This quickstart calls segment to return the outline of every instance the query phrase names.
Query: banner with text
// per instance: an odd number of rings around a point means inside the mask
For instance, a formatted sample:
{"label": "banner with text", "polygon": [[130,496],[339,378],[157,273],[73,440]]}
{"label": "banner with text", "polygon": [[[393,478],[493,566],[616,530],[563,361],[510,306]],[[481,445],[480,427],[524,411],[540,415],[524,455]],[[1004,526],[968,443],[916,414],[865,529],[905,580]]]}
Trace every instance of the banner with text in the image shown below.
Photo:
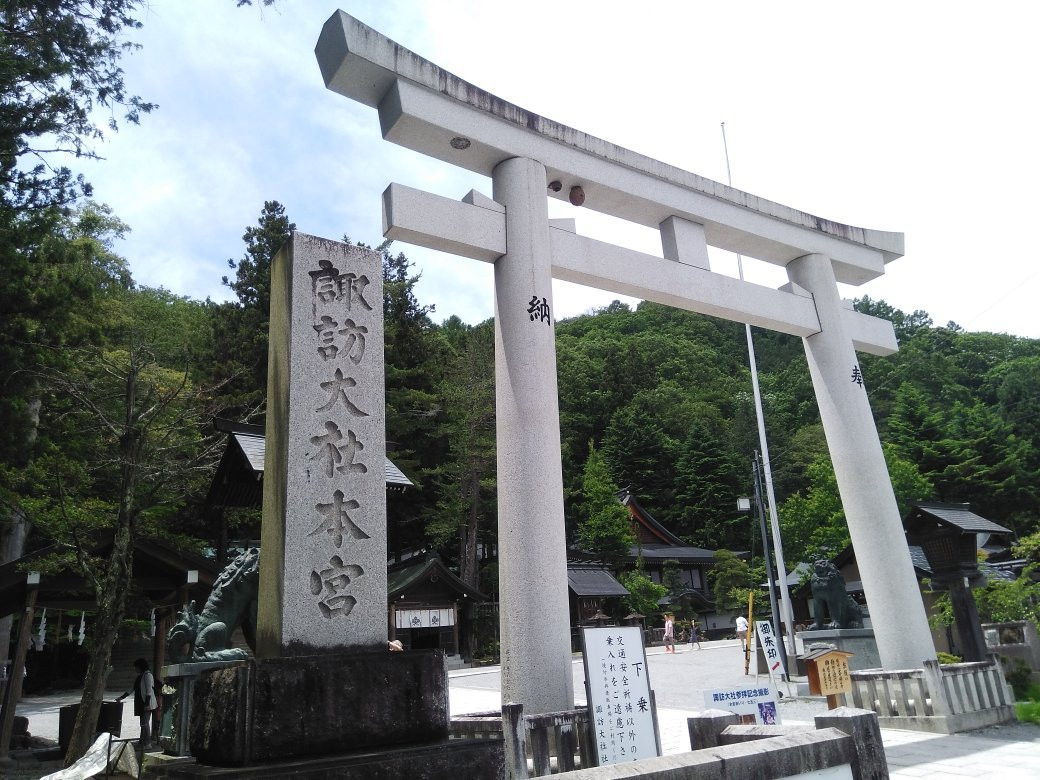
{"label": "banner with text", "polygon": [[705,704],[708,709],[727,709],[739,716],[742,724],[753,725],[775,725],[781,723],[777,705],[776,689],[771,685],[757,685],[748,687],[729,689],[710,690],[705,692]]}

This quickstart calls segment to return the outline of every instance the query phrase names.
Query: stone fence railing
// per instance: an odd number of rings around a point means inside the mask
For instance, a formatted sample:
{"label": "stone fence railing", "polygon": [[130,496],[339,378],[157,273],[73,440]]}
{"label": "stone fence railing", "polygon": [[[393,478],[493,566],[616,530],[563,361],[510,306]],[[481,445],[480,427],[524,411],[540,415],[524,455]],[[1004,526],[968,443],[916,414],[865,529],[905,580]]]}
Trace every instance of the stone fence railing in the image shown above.
{"label": "stone fence railing", "polygon": [[656,780],[717,780],[722,777],[772,780],[806,774],[816,776],[887,779],[889,775],[877,719],[875,713],[847,708],[839,708],[816,718],[815,727],[798,727],[738,725],[739,716],[727,711],[707,710],[688,719],[692,751],[601,767],[593,767],[559,775],[559,780],[618,780],[622,778],[652,778]]}
{"label": "stone fence railing", "polygon": [[882,727],[953,733],[1014,720],[1014,698],[1005,680],[999,663],[991,656],[990,661],[954,664],[940,666],[936,661],[926,661],[921,669],[899,670],[863,670],[850,672],[853,687],[846,700],[851,706],[876,712]]}
{"label": "stone fence railing", "polygon": [[1040,683],[1040,637],[1034,624],[1030,621],[1014,621],[1002,623],[983,623],[982,627],[989,651],[997,655],[1004,665],[1005,673],[1016,671],[1016,667],[1024,666],[1029,672],[1033,682]]}
{"label": "stone fence railing", "polygon": [[816,718],[815,727],[739,726],[739,716],[727,711],[707,710],[687,719],[692,751],[603,767],[595,767],[585,744],[589,718],[586,709],[524,717],[520,705],[506,705],[505,712],[453,717],[450,731],[453,739],[504,739],[506,776],[509,780],[554,774],[560,778],[608,779],[650,777],[660,780],[716,780],[720,777],[752,777],[762,780],[830,770],[836,776],[884,780],[888,773],[877,717],[873,712],[840,707]]}
{"label": "stone fence railing", "polygon": [[542,777],[555,772],[564,772],[591,765],[592,759],[588,736],[589,721],[587,708],[534,715],[524,716],[520,704],[506,704],[501,714],[497,712],[453,717],[450,724],[450,738],[455,739],[504,738],[508,778]]}

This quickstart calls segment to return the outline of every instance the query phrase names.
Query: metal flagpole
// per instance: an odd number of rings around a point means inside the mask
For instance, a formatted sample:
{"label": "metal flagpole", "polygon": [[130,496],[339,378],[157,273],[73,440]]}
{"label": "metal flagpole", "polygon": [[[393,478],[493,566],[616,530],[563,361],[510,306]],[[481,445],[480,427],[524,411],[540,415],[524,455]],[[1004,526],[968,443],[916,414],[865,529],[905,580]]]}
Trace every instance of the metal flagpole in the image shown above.
{"label": "metal flagpole", "polygon": [[[746,336],[761,454],[775,560],[780,591],[780,611],[789,641],[788,653],[792,655],[796,652],[793,616],[787,578],[786,566],[782,546],[772,478],[761,396],[752,333],[750,324],[745,323]],[[727,173],[727,183],[732,187],[732,177],[724,122],[721,123]],[[744,280],[742,256],[736,254],[740,281]]]}
{"label": "metal flagpole", "polygon": [[[780,616],[777,601],[776,589],[773,577],[773,573],[768,546],[764,543],[763,548],[765,568],[768,586],[768,592],[772,614],[771,624],[775,633],[780,636]],[[762,533],[766,536],[766,527],[765,514],[763,506],[761,485],[762,479],[760,468],[759,454],[756,450],[753,461],[755,502]],[[783,669],[783,680],[789,680],[788,671],[788,661],[786,653],[782,653],[781,658]]]}

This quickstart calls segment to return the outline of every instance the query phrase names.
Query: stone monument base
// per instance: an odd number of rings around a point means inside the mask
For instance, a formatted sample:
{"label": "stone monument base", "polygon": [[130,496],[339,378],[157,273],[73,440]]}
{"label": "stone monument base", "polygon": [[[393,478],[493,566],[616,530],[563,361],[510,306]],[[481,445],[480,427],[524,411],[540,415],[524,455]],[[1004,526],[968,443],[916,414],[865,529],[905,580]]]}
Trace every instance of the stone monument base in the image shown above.
{"label": "stone monument base", "polygon": [[199,677],[195,685],[189,736],[190,751],[199,764],[227,767],[306,759],[447,740],[449,728],[448,683],[442,650],[393,653],[383,650],[257,660],[213,671]]}
{"label": "stone monument base", "polygon": [[500,778],[505,776],[503,740],[491,739],[442,740],[431,743],[307,759],[303,758],[241,767],[221,767],[186,764],[165,767],[157,774],[171,780],[197,780],[201,778],[220,778],[250,780],[292,778],[296,780],[398,780],[406,777],[410,780],[458,780],[463,777],[484,778]]}
{"label": "stone monument base", "polygon": [[[797,632],[797,637],[802,640],[806,653],[813,644],[824,644],[854,654],[848,658],[849,670],[876,669],[881,667],[880,656],[872,629],[863,628],[861,629],[826,629]],[[804,670],[799,669],[799,675],[805,675]]]}

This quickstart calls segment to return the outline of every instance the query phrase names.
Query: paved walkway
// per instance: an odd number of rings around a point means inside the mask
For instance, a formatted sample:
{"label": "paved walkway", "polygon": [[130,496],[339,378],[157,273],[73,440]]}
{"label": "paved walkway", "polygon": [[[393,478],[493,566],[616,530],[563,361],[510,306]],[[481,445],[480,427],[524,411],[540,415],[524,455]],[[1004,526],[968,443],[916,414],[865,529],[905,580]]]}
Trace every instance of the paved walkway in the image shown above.
{"label": "paved walkway", "polygon": [[[892,729],[881,729],[892,778],[932,778],[942,780],[971,777],[1010,780],[1040,777],[1040,726],[1018,723],[963,734],[939,735]],[[703,692],[708,689],[732,687],[746,683],[741,654],[734,642],[703,642],[701,650],[683,648],[672,656],[655,647],[647,650],[651,682],[657,694],[663,753],[669,754],[690,750],[686,719],[693,712],[704,709]],[[500,672],[498,666],[453,671],[449,674],[451,714],[463,714],[496,710],[500,707]],[[80,701],[78,693],[24,698],[17,712],[30,718],[30,733],[57,741],[59,707]],[[827,710],[822,698],[785,698],[778,707],[782,724],[813,726],[813,717]],[[139,732],[131,701],[123,709],[122,737],[135,737]],[[576,702],[584,703],[582,662],[577,658],[573,664]],[[105,700],[112,700],[121,692],[110,692]]]}
{"label": "paved walkway", "polygon": [[[951,780],[970,777],[1012,780],[1040,778],[1040,726],[1016,723],[962,734],[942,735],[894,729],[881,729],[891,777]],[[696,711],[704,709],[703,694],[705,689],[734,687],[745,684],[739,648],[733,642],[703,642],[701,651],[683,648],[674,655],[664,653],[662,648],[649,648],[647,654],[652,683],[658,697],[658,715],[663,753],[672,754],[691,750],[686,719]],[[461,670],[450,673],[450,704],[453,715],[493,710],[500,707],[498,666],[483,669]],[[813,717],[826,711],[825,700],[815,697],[790,700],[785,697],[778,706],[781,722],[786,725],[814,726]],[[582,663],[579,659],[574,661],[576,701],[584,705]]]}

